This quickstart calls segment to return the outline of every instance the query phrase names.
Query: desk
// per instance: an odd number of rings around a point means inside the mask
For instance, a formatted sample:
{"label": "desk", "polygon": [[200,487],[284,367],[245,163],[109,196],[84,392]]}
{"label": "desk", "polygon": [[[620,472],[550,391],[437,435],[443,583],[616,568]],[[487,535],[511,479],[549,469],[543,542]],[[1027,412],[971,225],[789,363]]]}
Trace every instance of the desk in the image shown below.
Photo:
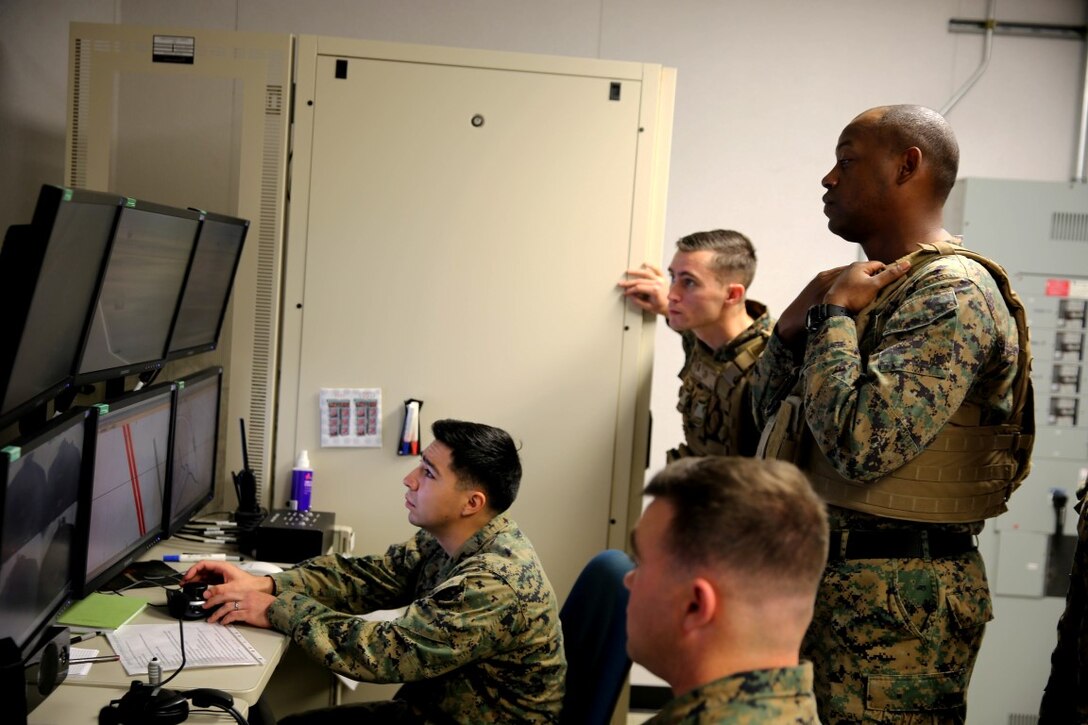
{"label": "desk", "polygon": [[[226,691],[235,698],[237,708],[244,713],[261,695],[289,643],[289,638],[278,632],[242,625],[238,628],[265,660],[265,665],[246,666],[186,668],[166,686],[172,689],[185,690],[201,687],[209,687]],[[70,723],[97,722],[98,710],[127,691],[132,680],[141,678],[127,675],[119,662],[94,663],[88,676],[68,679],[30,714],[27,722],[44,725],[66,725]],[[153,547],[142,560],[161,560],[164,555],[186,552],[195,553],[221,553],[223,549],[215,545],[168,540]],[[130,622],[136,624],[178,624],[164,609],[148,606]],[[140,597],[156,604],[165,604],[166,594],[160,586],[130,590],[124,595]],[[78,646],[98,649],[102,655],[114,652],[106,638],[101,636],[85,640]],[[174,566],[183,571],[192,565],[185,562]],[[222,713],[210,716],[217,722],[224,722]],[[163,673],[164,680],[171,675],[172,671]],[[189,721],[200,722],[194,714]]]}

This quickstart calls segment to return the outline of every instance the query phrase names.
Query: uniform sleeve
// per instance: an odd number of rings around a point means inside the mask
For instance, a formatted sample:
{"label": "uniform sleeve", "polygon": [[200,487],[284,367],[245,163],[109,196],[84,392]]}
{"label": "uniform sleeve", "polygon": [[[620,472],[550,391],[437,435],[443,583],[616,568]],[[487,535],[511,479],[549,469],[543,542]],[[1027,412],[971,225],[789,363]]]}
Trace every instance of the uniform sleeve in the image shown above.
{"label": "uniform sleeve", "polygon": [[346,557],[339,555],[316,557],[303,562],[294,568],[273,576],[277,593],[296,592],[335,610],[361,614],[380,609],[395,609],[406,605],[413,597],[422,557],[416,540],[390,546],[383,556]]}
{"label": "uniform sleeve", "polygon": [[941,268],[922,273],[900,305],[889,316],[867,360],[860,353],[854,320],[848,317],[832,317],[808,340],[802,374],[806,420],[820,449],[840,474],[854,480],[873,480],[894,471],[921,453],[964,401],[997,341],[992,302],[973,280]]}
{"label": "uniform sleeve", "polygon": [[453,576],[426,596],[412,602],[402,616],[392,621],[370,622],[337,612],[305,594],[289,592],[279,595],[267,612],[274,628],[287,634],[314,658],[334,671],[355,679],[382,683],[415,681],[436,677],[507,648],[525,625],[519,601],[506,581],[487,572]]}
{"label": "uniform sleeve", "polygon": [[751,406],[757,428],[763,429],[783,398],[788,394],[795,381],[794,373],[796,365],[792,351],[775,332],[770,337],[762,354],[753,369],[750,381]]}

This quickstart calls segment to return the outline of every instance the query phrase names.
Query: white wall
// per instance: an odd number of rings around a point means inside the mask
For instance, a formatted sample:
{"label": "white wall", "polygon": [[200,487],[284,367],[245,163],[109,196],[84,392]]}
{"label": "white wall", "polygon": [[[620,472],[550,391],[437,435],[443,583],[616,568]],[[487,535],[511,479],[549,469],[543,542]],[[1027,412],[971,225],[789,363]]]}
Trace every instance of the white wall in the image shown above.
{"label": "white wall", "polygon": [[[569,0],[237,0],[0,0],[0,227],[29,220],[38,184],[62,182],[64,141],[68,21],[116,22],[300,33],[661,63],[679,69],[666,239],[667,260],[674,239],[701,228],[732,227],[747,233],[756,244],[761,264],[751,294],[779,312],[816,271],[856,259],[856,249],[827,232],[820,205],[820,179],[831,166],[838,131],[857,113],[875,105],[906,102],[941,107],[971,74],[982,57],[983,36],[948,33],[950,18],[983,18],[987,0]],[[988,72],[948,116],[961,142],[961,175],[1042,180],[1066,180],[1072,177],[1085,48],[1082,42],[997,36]],[[663,451],[681,439],[679,416],[675,413],[676,373],[683,359],[677,337],[659,324],[652,407],[655,421],[652,470],[663,465]],[[997,19],[1084,25],[1088,6],[1083,0],[999,0]]]}

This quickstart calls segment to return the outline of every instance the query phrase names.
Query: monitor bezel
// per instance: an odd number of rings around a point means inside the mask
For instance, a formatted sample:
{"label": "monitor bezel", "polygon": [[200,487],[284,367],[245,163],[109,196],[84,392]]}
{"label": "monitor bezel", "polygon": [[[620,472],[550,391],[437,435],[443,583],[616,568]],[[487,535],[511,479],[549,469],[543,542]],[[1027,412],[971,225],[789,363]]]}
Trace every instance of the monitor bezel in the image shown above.
{"label": "monitor bezel", "polygon": [[[215,350],[218,344],[237,273],[250,227],[249,220],[216,213],[197,210],[204,216],[199,229],[190,260],[167,341],[165,356],[166,361],[176,360]],[[181,312],[194,262],[199,251],[205,224],[208,220],[242,228],[241,235],[226,290],[222,299],[213,339],[210,343],[203,343],[172,349],[173,339]]]}
{"label": "monitor bezel", "polygon": [[[183,526],[187,524],[194,514],[214,499],[218,461],[218,447],[223,387],[223,367],[214,366],[174,381],[176,388],[174,395],[170,434],[171,444],[171,474],[164,499],[163,538],[174,536]],[[212,480],[210,488],[199,500],[180,509],[180,515],[173,511],[172,503],[174,479],[173,474],[174,454],[179,404],[184,388],[204,381],[210,378],[216,379],[216,413],[214,423],[212,466]]]}
{"label": "monitor bezel", "polygon": [[[95,276],[92,297],[96,300],[104,273],[104,261],[109,252],[125,198],[115,194],[43,184],[41,188],[31,224],[9,226],[0,255],[0,310],[4,310],[14,318],[13,326],[6,334],[18,343],[0,348],[0,406],[6,396],[19,350],[25,342],[24,337],[33,294],[41,280],[40,275],[62,205],[70,203],[115,206],[113,220]],[[84,340],[93,306],[89,306],[82,321],[80,336],[64,376],[30,398],[0,413],[0,428],[5,427],[56,397],[74,385],[73,375],[82,355]],[[18,265],[4,263],[5,255],[22,255]],[[43,239],[44,243],[38,245],[18,243],[33,238]],[[12,275],[17,270],[23,273]]]}
{"label": "monitor bezel", "polygon": [[[75,572],[77,578],[72,588],[77,597],[82,598],[95,591],[116,576],[126,567],[162,539],[163,521],[157,526],[149,526],[145,535],[137,539],[118,555],[110,565],[91,577],[87,577],[87,566],[90,549],[90,536],[91,508],[94,490],[94,469],[81,493],[84,497],[80,505],[81,524],[77,529],[83,536],[81,550],[82,558]],[[166,453],[163,513],[166,509],[165,494],[169,490],[173,455],[172,426],[176,387],[173,382],[166,382],[127,393],[98,406],[99,411],[94,433],[96,455],[98,426],[114,414],[161,395],[170,405],[167,449]]]}
{"label": "monitor bezel", "polygon": [[[202,217],[200,212],[130,198],[126,198],[114,224],[114,229],[102,263],[94,295],[89,306],[78,354],[73,365],[73,384],[80,385],[102,382],[153,371],[161,368],[165,362],[167,349],[171,338],[187,276],[193,260]],[[156,358],[95,370],[80,372],[89,344],[96,310],[101,300],[110,263],[115,251],[117,233],[124,215],[129,210],[145,212],[181,218],[197,222],[190,245],[180,288],[176,297],[162,348]]]}
{"label": "monitor bezel", "polygon": [[[82,527],[85,499],[84,492],[94,472],[96,433],[98,412],[96,408],[78,407],[52,419],[38,430],[11,443],[20,449],[19,457],[29,454],[57,436],[60,431],[83,424],[83,445],[80,467],[80,483],[77,498],[77,508],[73,539],[70,549],[68,582],[62,593],[55,598],[40,615],[35,624],[22,640],[14,643],[22,651],[33,645],[44,631],[73,598],[80,575],[80,568],[86,557],[84,547],[87,541]],[[4,482],[3,495],[0,495],[0,527],[3,521],[6,509],[7,483],[12,461],[8,455],[0,455],[0,476]]]}

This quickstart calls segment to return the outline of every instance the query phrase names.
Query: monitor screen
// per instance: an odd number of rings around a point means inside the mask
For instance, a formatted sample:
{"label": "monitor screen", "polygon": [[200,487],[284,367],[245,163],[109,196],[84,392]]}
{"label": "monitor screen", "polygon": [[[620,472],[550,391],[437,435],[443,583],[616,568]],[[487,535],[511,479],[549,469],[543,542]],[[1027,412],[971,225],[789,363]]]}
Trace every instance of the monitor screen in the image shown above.
{"label": "monitor screen", "polygon": [[0,316],[6,344],[0,350],[0,416],[7,419],[1,425],[64,390],[70,382],[105,255],[119,211],[125,200],[121,196],[49,186],[42,186],[32,224],[11,227],[0,251]]}
{"label": "monitor screen", "polygon": [[161,366],[186,273],[192,254],[201,216],[196,212],[134,201],[134,206],[126,206],[121,210],[87,333],[76,377],[76,382],[92,382],[151,370]]}
{"label": "monitor screen", "polygon": [[171,536],[187,523],[193,514],[212,499],[214,495],[222,369],[216,366],[176,382],[177,389],[174,413],[172,473],[170,479],[168,501],[166,535]]}
{"label": "monitor screen", "polygon": [[168,383],[131,393],[102,407],[98,417],[93,482],[89,490],[90,501],[86,511],[86,559],[78,589],[79,596],[84,596],[102,586],[160,538],[163,526],[164,496],[170,471],[170,431],[175,385]]}
{"label": "monitor screen", "polygon": [[167,358],[173,359],[215,349],[217,344],[232,286],[249,224],[246,220],[206,213],[197,238],[197,244],[182,295],[177,317],[168,347]]}
{"label": "monitor screen", "polygon": [[10,637],[20,649],[32,641],[43,627],[47,626],[70,594],[73,578],[73,563],[80,561],[76,532],[81,501],[79,495],[81,481],[88,480],[93,459],[93,441],[94,411],[81,407],[54,419],[33,436],[3,449],[0,465],[5,481],[2,499],[2,551],[0,555],[0,639]]}

